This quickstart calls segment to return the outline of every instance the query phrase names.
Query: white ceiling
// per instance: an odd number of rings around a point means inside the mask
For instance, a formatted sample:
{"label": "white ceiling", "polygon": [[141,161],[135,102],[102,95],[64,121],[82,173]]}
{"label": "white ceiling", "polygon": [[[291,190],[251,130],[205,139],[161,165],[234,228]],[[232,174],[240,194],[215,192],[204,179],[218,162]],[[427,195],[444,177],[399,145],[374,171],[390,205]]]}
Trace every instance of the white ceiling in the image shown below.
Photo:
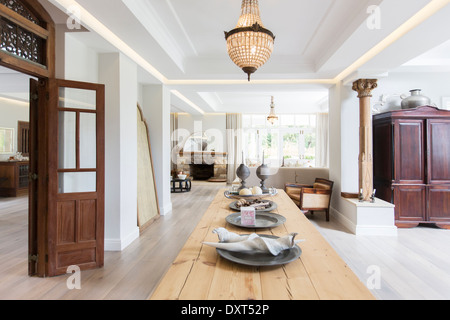
{"label": "white ceiling", "polygon": [[[140,63],[139,79],[141,83],[158,83],[162,81],[205,112],[234,112],[265,113],[269,111],[270,97],[274,95],[278,113],[295,113],[323,111],[327,103],[328,89],[337,79],[349,82],[359,75],[377,75],[396,70],[410,71],[419,70],[436,63],[450,65],[450,18],[450,0],[259,0],[262,21],[276,36],[274,53],[268,62],[252,76],[252,82],[248,83],[245,75],[227,56],[224,32],[234,28],[240,15],[241,0],[77,0],[79,5],[97,19],[101,26],[82,16],[82,25],[93,32],[76,34],[84,41],[99,51],[123,50],[103,39],[105,29],[119,38],[146,63]],[[401,29],[407,21],[427,5],[438,5],[447,2],[447,6],[410,31],[397,37],[394,43],[381,48],[377,47]],[[67,19],[63,3],[69,3],[73,0],[41,0],[57,23],[65,23]],[[379,29],[371,30],[366,23],[369,17],[368,9],[369,5],[379,5],[381,24]],[[174,98],[174,110],[199,113],[182,99]],[[367,52],[376,52],[366,60],[354,66]],[[437,53],[426,53],[435,48]],[[157,72],[152,74],[153,67]]]}

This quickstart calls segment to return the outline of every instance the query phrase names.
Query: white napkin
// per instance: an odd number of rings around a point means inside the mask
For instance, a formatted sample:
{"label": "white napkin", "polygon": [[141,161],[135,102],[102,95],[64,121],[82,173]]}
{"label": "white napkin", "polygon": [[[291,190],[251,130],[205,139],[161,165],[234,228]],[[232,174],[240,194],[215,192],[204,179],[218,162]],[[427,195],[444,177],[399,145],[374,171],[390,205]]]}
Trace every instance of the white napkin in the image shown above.
{"label": "white napkin", "polygon": [[293,247],[297,244],[305,240],[294,240],[298,233],[293,233],[284,237],[276,239],[263,238],[256,234],[252,234],[247,236],[243,236],[230,232],[223,228],[219,228],[212,231],[219,236],[220,243],[214,243],[204,242],[203,244],[213,247],[233,252],[254,253],[269,253],[274,256],[278,256],[282,252]]}

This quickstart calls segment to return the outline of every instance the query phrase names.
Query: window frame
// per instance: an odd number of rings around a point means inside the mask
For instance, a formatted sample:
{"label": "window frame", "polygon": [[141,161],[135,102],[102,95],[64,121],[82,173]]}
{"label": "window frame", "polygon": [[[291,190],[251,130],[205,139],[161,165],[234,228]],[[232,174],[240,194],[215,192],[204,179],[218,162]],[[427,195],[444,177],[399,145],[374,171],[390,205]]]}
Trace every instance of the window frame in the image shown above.
{"label": "window frame", "polygon": [[[310,134],[316,135],[316,128],[317,114],[284,114],[280,116],[279,124],[282,117],[294,117],[294,126],[285,126],[278,124],[272,127],[266,120],[264,127],[256,126],[254,124],[254,117],[261,117],[261,114],[243,114],[243,134],[244,150],[246,153],[246,158],[249,158],[248,151],[248,147],[249,143],[248,138],[248,132],[256,134],[257,140],[257,159],[250,159],[252,161],[256,161],[257,163],[261,163],[263,150],[263,141],[262,137],[267,133],[275,130],[278,134],[278,147],[277,154],[278,158],[274,160],[279,162],[278,167],[283,166],[284,160],[283,154],[284,148],[284,136],[287,134],[299,134],[298,147],[299,152],[297,161],[306,161],[306,155],[300,155],[300,150],[302,149],[300,136]],[[301,125],[297,123],[297,116],[309,116],[309,126]],[[268,162],[264,158],[264,163],[270,166],[275,167],[273,160]],[[314,167],[315,165],[315,155],[314,157]]]}

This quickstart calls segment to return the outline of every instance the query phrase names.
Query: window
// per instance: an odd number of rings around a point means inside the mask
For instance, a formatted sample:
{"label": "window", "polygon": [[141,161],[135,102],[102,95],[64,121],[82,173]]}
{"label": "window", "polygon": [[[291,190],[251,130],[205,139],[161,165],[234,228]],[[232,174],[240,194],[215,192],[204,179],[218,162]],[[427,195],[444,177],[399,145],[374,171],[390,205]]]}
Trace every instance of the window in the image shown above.
{"label": "window", "polygon": [[244,149],[247,165],[253,167],[261,166],[263,154],[264,156],[264,163],[272,167],[279,167],[284,165],[286,167],[315,167],[316,149],[316,114],[290,115],[280,115],[278,123],[274,126],[268,124],[264,115],[243,115]]}
{"label": "window", "polygon": [[14,143],[13,144],[14,133],[14,129],[4,128],[0,128],[0,154],[9,154],[13,153]]}

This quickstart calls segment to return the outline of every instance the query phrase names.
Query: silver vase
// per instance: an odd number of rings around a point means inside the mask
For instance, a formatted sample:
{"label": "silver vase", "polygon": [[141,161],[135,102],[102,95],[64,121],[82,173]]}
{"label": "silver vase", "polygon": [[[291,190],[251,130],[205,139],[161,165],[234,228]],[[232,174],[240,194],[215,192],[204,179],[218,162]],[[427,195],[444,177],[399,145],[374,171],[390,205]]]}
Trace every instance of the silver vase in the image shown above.
{"label": "silver vase", "polygon": [[256,172],[257,176],[261,181],[260,186],[263,192],[263,193],[267,193],[269,190],[265,185],[265,181],[270,177],[269,172],[270,169],[269,168],[266,164],[264,164],[259,167],[258,167]]}
{"label": "silver vase", "polygon": [[418,107],[430,105],[431,101],[428,97],[422,95],[421,93],[421,89],[410,90],[411,96],[408,97],[402,100],[401,105],[402,109],[413,109]]}
{"label": "silver vase", "polygon": [[250,170],[245,164],[241,164],[238,168],[236,172],[237,178],[238,176],[241,180],[241,185],[239,189],[237,190],[239,191],[243,189],[247,188],[246,183],[246,179],[249,178],[250,174]]}

